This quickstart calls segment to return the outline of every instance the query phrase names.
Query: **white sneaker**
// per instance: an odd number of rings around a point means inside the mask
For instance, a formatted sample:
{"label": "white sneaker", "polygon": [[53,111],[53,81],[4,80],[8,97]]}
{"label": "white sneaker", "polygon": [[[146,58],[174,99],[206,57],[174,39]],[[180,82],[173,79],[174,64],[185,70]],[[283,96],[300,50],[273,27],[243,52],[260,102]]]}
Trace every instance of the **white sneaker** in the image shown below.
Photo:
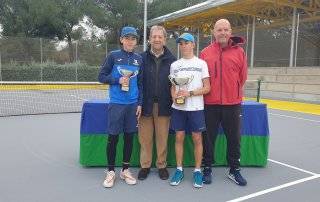
{"label": "white sneaker", "polygon": [[135,178],[134,178],[129,170],[130,169],[125,169],[123,172],[121,169],[120,174],[120,178],[124,180],[125,180],[125,182],[129,185],[135,185],[137,182]]}
{"label": "white sneaker", "polygon": [[113,187],[115,180],[115,172],[113,171],[107,171],[106,174],[105,181],[104,179],[103,185],[104,187],[109,188]]}

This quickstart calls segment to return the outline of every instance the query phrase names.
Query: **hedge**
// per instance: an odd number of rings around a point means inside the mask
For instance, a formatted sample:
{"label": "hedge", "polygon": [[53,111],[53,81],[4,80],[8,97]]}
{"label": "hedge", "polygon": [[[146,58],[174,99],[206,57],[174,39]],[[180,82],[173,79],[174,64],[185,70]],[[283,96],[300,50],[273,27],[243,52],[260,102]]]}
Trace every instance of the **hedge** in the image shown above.
{"label": "hedge", "polygon": [[84,63],[80,63],[58,64],[48,62],[43,64],[35,63],[25,65],[21,65],[13,63],[9,64],[3,64],[1,70],[2,81],[41,81],[41,68],[43,73],[42,81],[97,81],[99,70],[99,66],[90,66]]}

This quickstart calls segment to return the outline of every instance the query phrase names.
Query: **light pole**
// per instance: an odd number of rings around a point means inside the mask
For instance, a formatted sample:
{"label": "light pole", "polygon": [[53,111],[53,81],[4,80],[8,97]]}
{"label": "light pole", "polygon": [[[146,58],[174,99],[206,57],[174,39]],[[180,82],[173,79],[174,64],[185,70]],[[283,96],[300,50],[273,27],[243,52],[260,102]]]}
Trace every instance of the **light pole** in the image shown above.
{"label": "light pole", "polygon": [[144,35],[143,46],[143,50],[145,51],[147,47],[147,1],[149,0],[144,0]]}

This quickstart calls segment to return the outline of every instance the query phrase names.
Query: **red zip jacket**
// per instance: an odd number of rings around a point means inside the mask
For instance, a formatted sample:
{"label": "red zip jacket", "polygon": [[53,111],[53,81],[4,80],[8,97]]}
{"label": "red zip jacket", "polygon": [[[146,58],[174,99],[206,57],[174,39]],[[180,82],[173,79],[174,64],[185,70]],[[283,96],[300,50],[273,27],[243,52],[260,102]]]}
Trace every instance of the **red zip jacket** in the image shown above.
{"label": "red zip jacket", "polygon": [[230,37],[229,44],[226,48],[221,48],[219,43],[215,42],[210,45],[201,51],[200,58],[206,61],[208,68],[210,76],[211,89],[209,93],[204,96],[204,104],[232,105],[241,103],[243,95],[243,86],[247,78],[247,61],[245,53],[243,49],[239,45],[244,43],[244,39],[241,37]]}

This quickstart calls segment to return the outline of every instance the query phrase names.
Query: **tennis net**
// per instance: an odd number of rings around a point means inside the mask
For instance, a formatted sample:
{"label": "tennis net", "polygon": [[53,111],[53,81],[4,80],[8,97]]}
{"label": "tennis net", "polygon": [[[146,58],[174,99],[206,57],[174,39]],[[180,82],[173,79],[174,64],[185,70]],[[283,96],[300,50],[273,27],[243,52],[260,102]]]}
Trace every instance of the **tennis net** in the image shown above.
{"label": "tennis net", "polygon": [[28,115],[33,114],[62,113],[81,112],[83,102],[93,99],[107,99],[107,85],[100,84],[96,82],[0,82],[0,116]]}
{"label": "tennis net", "polygon": [[[101,84],[97,82],[0,82],[0,117],[9,116],[23,115],[40,114],[61,113],[81,112],[82,106],[85,101],[96,99],[107,99],[108,97],[107,85]],[[261,82],[258,80],[248,80],[245,84],[244,92],[246,98],[253,99],[259,101],[260,97],[260,86]]]}

